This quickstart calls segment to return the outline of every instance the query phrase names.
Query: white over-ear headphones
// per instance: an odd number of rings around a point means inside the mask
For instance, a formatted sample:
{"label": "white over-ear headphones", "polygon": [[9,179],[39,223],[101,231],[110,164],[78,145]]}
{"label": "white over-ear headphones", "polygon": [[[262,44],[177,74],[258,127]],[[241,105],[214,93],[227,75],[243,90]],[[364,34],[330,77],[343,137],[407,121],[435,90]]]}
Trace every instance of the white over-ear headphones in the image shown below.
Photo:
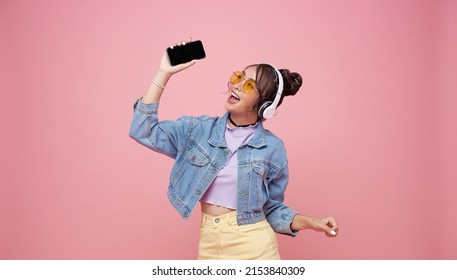
{"label": "white over-ear headphones", "polygon": [[274,116],[275,113],[283,91],[283,79],[281,74],[279,70],[274,67],[270,65],[275,71],[278,79],[278,89],[273,102],[271,101],[264,101],[259,107],[258,113],[259,117],[263,118],[264,119],[268,119]]}

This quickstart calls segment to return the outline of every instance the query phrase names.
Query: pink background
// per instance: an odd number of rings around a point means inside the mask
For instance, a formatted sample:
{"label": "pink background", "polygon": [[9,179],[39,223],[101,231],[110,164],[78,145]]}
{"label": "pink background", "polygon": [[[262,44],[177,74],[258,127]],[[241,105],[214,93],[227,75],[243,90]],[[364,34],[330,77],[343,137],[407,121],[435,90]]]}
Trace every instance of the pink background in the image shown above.
{"label": "pink background", "polygon": [[305,83],[297,96],[286,99],[277,116],[264,125],[286,141],[292,174],[285,201],[297,210],[315,216],[334,215],[342,227],[338,239],[328,239],[321,233],[307,231],[294,238],[278,236],[283,259],[457,259],[456,219],[457,174],[456,53],[457,2],[452,0],[324,1],[4,1],[0,2],[0,79],[1,100],[0,177],[0,259],[195,259],[197,249],[200,209],[185,223],[171,206],[165,195],[172,160],[136,144],[128,135],[133,103],[146,89],[164,50],[168,45],[189,37],[204,41],[208,57],[190,69],[175,76],[169,83],[161,105],[161,119],[174,119],[181,115],[223,115],[227,79],[231,72],[252,63],[266,62],[301,73]]}

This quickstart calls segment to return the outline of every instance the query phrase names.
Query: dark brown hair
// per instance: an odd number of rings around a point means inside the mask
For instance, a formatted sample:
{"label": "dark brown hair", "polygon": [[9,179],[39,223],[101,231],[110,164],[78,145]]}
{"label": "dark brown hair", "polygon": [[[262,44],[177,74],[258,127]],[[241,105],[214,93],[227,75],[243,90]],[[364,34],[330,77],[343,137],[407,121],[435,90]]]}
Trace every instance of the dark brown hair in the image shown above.
{"label": "dark brown hair", "polygon": [[[253,67],[257,67],[256,74],[256,87],[260,95],[259,101],[257,103],[255,109],[258,109],[264,101],[273,101],[276,95],[279,86],[277,74],[275,70],[271,65],[267,64],[254,64],[245,68]],[[302,78],[300,74],[293,72],[291,72],[287,69],[278,69],[280,72],[284,82],[282,95],[277,107],[283,102],[283,97],[288,96],[295,95],[298,91],[302,84]]]}

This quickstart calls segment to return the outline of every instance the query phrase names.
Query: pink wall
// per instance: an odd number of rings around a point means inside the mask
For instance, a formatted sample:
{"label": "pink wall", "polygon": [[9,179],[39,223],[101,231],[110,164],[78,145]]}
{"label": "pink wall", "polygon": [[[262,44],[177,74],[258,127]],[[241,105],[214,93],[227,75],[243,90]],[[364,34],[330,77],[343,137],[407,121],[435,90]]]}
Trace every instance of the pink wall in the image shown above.
{"label": "pink wall", "polygon": [[128,137],[133,102],[143,94],[167,45],[190,36],[205,42],[208,58],[171,79],[162,102],[161,118],[175,118],[181,115],[223,115],[224,92],[230,72],[252,63],[265,62],[300,72],[304,78],[303,90],[296,96],[286,100],[277,117],[265,124],[287,143],[291,169],[291,177],[286,202],[301,212],[317,216],[334,215],[341,225],[340,237],[331,240],[316,232],[301,232],[297,238],[279,237],[283,259],[457,259],[456,214],[457,179],[456,50],[457,4],[453,0],[330,1],[187,1],[110,1],[0,1],[0,117],[2,131],[0,144],[0,259],[192,259],[196,257],[199,213],[185,223],[168,203],[165,193],[172,160],[141,147]]}

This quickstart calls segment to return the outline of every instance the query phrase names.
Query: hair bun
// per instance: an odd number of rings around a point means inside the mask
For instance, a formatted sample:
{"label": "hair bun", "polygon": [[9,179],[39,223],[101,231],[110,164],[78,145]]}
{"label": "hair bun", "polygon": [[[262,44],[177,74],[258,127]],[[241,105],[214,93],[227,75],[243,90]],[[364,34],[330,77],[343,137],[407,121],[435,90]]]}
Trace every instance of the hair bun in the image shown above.
{"label": "hair bun", "polygon": [[284,82],[283,95],[286,96],[295,95],[298,91],[300,88],[302,84],[302,78],[300,74],[299,73],[291,72],[287,69],[281,69],[280,71],[282,75]]}

